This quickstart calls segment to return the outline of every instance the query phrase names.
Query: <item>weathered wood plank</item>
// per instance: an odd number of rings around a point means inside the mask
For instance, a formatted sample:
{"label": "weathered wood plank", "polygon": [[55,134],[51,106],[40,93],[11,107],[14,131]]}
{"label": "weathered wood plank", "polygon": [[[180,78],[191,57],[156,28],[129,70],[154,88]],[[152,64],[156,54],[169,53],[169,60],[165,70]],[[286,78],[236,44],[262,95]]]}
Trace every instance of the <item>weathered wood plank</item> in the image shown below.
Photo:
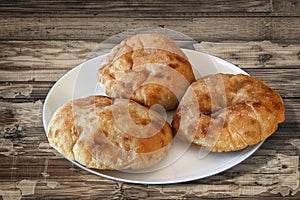
{"label": "weathered wood plank", "polygon": [[219,43],[209,42],[202,42],[198,44],[194,44],[195,50],[204,51],[208,53],[229,61],[243,68],[269,67],[279,67],[283,68],[294,67],[299,67],[300,61],[300,44],[291,44],[289,45],[277,43],[273,43],[269,41],[262,41],[260,42],[223,42]]}
{"label": "weathered wood plank", "polygon": [[179,18],[174,19],[170,18],[156,18],[158,19],[148,18],[143,19],[141,18],[22,18],[0,18],[0,23],[3,27],[0,31],[0,39],[5,40],[92,40],[100,42],[115,34],[131,29],[150,27],[162,27],[178,31],[187,35],[197,41],[221,41],[228,40],[259,41],[264,40],[292,42],[296,42],[300,40],[300,18],[292,18],[284,17],[276,18],[268,17],[264,18],[256,17],[231,17],[227,18],[221,17],[214,17],[192,18],[188,20]]}
{"label": "weathered wood plank", "polygon": [[[0,98],[3,101],[26,102],[32,102],[40,100],[44,100],[48,93],[54,82],[39,82],[23,83],[13,82],[7,83],[0,82]],[[288,98],[300,98],[297,86],[299,84],[299,77],[295,77],[298,79],[288,80],[290,79],[278,79],[274,81],[269,79],[269,73],[265,73],[264,71],[253,72],[255,71],[249,69],[245,71],[247,71],[254,76],[263,80],[269,84],[272,88],[276,90],[281,94],[283,98],[287,99]],[[287,76],[284,73],[283,76]]]}
{"label": "weathered wood plank", "polygon": [[7,99],[23,102],[30,101],[32,102],[45,99],[50,89],[53,85],[56,82],[26,82],[22,83],[18,82],[16,83],[0,82],[0,99],[4,100]]}
{"label": "weathered wood plank", "polygon": [[0,2],[0,16],[17,17],[21,15],[25,17],[39,16],[46,17],[116,17],[118,18],[123,17],[155,18],[160,17],[180,17],[184,18],[210,16],[264,16],[299,16],[300,5],[298,1],[290,0],[259,0],[249,1],[233,0],[229,1],[221,0],[212,1],[206,0],[196,1],[198,0],[180,1],[138,1],[136,0],[127,2],[121,1],[86,1],[84,2],[80,1],[73,0],[64,2],[56,1],[30,1]]}
{"label": "weathered wood plank", "polygon": [[235,0],[229,1],[221,0],[217,0],[213,2],[208,0],[197,1],[193,0],[185,1],[184,2],[178,1],[140,1],[135,0],[126,2],[124,1],[83,1],[69,0],[64,2],[54,1],[40,1],[30,2],[26,1],[8,2],[4,2],[0,3],[0,7],[1,15],[8,16],[20,15],[25,16],[39,15],[42,14],[48,16],[57,16],[57,15],[66,17],[71,16],[86,16],[109,17],[157,17],[157,15],[162,16],[183,16],[200,13],[234,13],[238,12],[254,13],[269,12],[273,11],[272,6],[272,0],[255,0],[250,2],[248,1]]}
{"label": "weathered wood plank", "polygon": [[[0,132],[2,133],[11,131],[16,132],[20,132],[22,128],[29,127],[42,127],[42,109],[43,105],[41,101],[36,101],[38,102],[30,103],[18,103],[0,102],[0,111],[1,115],[0,122]],[[11,128],[8,127],[13,127]]]}
{"label": "weathered wood plank", "polygon": [[13,70],[17,71],[22,70],[26,70],[38,68],[43,69],[62,69],[67,70],[75,66],[89,58],[93,55],[95,56],[103,54],[110,51],[110,49],[116,44],[99,43],[95,42],[75,41],[2,41],[0,44],[1,53],[0,51],[0,70]]}
{"label": "weathered wood plank", "polygon": [[[19,70],[18,72],[5,70],[0,70],[1,77],[0,92],[0,98],[5,99],[24,99],[28,98],[34,100],[38,100],[46,95],[50,87],[49,83],[52,83],[58,80],[61,76],[69,70],[63,69],[35,69],[33,70]],[[300,71],[298,66],[298,69],[260,68],[245,68],[244,70],[248,72],[252,76],[260,79],[264,81],[269,84],[272,88],[276,90],[285,98],[299,98],[299,90],[298,86],[300,83]],[[38,84],[34,84],[30,83],[33,81],[46,82],[46,86],[44,83]],[[14,85],[19,83],[14,81],[15,80],[21,81],[21,85]],[[276,70],[276,73],[273,71]]]}
{"label": "weathered wood plank", "polygon": [[281,15],[288,16],[299,16],[300,12],[299,14],[300,6],[300,2],[296,0],[272,0],[272,5],[274,16],[283,16]]}
{"label": "weathered wood plank", "polygon": [[[0,70],[15,71],[36,69],[40,68],[45,69],[61,69],[68,70],[89,58],[109,52],[118,41],[109,40],[110,43],[100,43],[89,41],[62,41],[53,40],[49,41],[2,41],[0,44],[1,53],[0,51]],[[210,54],[214,55],[233,63],[243,68],[269,67],[292,68],[299,67],[300,55],[300,44],[287,44],[273,43],[269,41],[251,42],[246,42],[239,41],[235,42],[207,42],[195,43],[193,46],[195,50],[205,51]],[[184,47],[187,42],[179,41],[178,43]]]}
{"label": "weathered wood plank", "polygon": [[[28,157],[19,157],[17,162],[17,158],[11,158],[10,163],[9,171],[5,171],[0,170],[1,176],[3,178],[0,182],[0,194],[4,199],[12,196],[13,192],[17,197],[48,198],[58,195],[65,199],[78,196],[83,196],[87,197],[92,196],[97,196],[100,198],[114,198],[116,194],[115,188],[117,187],[118,183],[108,180],[99,178],[86,173],[74,168],[72,164],[66,162],[62,159],[44,159]],[[21,181],[34,182],[34,184],[21,187],[20,186]],[[30,194],[24,194],[24,190],[32,189],[34,191]],[[1,160],[6,160],[2,156]],[[65,173],[65,177],[60,176]],[[11,191],[11,193],[7,192]]]}
{"label": "weathered wood plank", "polygon": [[[44,197],[45,193],[48,195],[62,195],[66,197],[70,197],[82,195],[88,197],[93,197],[97,195],[102,191],[107,195],[119,195],[124,198],[145,197],[151,198],[159,197],[164,199],[168,198],[189,197],[220,197],[220,195],[229,197],[250,196],[255,195],[272,196],[277,193],[279,196],[296,195],[299,184],[299,173],[298,169],[299,161],[299,156],[292,156],[287,154],[277,153],[276,149],[266,151],[260,148],[254,155],[240,164],[227,171],[214,176],[192,182],[173,185],[159,185],[151,186],[120,183],[101,178],[79,169],[64,159],[60,159],[20,156],[17,163],[15,157],[0,156],[5,166],[9,166],[11,168],[0,168],[0,174],[3,178],[0,183],[0,187],[5,182],[10,184],[3,185],[1,189],[9,190],[18,189],[17,185],[22,181],[27,180],[35,181],[35,187],[31,197]],[[52,193],[54,188],[56,193]]]}
{"label": "weathered wood plank", "polygon": [[70,70],[66,69],[54,69],[50,70],[44,69],[37,69],[35,70],[18,70],[17,73],[14,69],[13,71],[1,70],[0,71],[1,76],[0,77],[2,82],[8,82],[13,80],[24,81],[22,82],[27,81],[29,82],[34,81],[53,81],[51,82],[58,80],[64,74],[68,71]]}

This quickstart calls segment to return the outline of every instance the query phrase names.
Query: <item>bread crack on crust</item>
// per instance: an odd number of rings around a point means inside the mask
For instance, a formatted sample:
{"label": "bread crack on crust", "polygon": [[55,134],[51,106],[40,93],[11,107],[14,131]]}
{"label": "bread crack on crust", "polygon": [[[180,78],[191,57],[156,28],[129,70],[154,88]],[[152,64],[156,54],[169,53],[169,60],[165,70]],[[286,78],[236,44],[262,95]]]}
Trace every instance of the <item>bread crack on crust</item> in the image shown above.
{"label": "bread crack on crust", "polygon": [[51,146],[55,148],[67,158],[74,160],[87,167],[99,169],[120,169],[127,168],[140,169],[152,166],[159,162],[167,153],[171,146],[173,137],[171,128],[167,122],[157,113],[133,101],[124,99],[117,99],[113,100],[104,96],[92,96],[80,99],[77,99],[67,103],[58,109],[53,116],[49,124],[48,133],[48,139]]}
{"label": "bread crack on crust", "polygon": [[[255,117],[258,121],[263,120],[265,119],[260,119],[259,116],[254,108],[252,104],[258,103],[259,102],[254,102],[252,103],[247,103],[247,104],[252,110],[255,116]],[[265,139],[267,138],[263,138],[263,137],[260,133],[259,137],[260,135],[260,141]],[[260,131],[262,131],[262,127],[260,123],[259,122],[259,127]]]}
{"label": "bread crack on crust", "polygon": [[240,150],[250,145],[254,145],[267,138],[276,131],[278,124],[284,121],[284,114],[285,110],[283,101],[279,94],[268,86],[267,84],[255,78],[245,75],[239,74],[235,75],[229,74],[214,74],[199,79],[192,83],[183,97],[173,118],[172,124],[174,132],[178,134],[184,140],[190,142],[199,147],[214,152],[223,152]]}

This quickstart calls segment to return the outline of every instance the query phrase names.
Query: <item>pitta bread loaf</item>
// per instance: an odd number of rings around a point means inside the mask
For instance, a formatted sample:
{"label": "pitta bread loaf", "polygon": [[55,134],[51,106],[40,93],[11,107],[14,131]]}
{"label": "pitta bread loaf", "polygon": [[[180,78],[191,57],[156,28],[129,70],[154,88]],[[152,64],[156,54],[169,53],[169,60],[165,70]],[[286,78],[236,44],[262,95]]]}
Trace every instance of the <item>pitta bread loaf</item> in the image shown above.
{"label": "pitta bread loaf", "polygon": [[228,74],[214,74],[196,80],[188,89],[181,102],[173,119],[172,123],[175,133],[185,140],[201,148],[215,152],[223,152],[239,150],[244,148],[250,145],[254,145],[267,138],[276,131],[279,123],[283,122],[285,118],[284,114],[285,110],[282,98],[277,92],[272,89],[265,83],[253,77],[240,74],[236,75]]}
{"label": "pitta bread loaf", "polygon": [[131,100],[117,99],[113,100],[104,96],[92,96],[85,98],[77,99],[67,103],[58,109],[53,116],[49,125],[48,132],[49,143],[66,157],[76,161],[89,168],[104,169],[120,169],[127,168],[140,169],[149,167],[159,162],[167,153],[171,145],[172,137],[172,130],[166,121],[157,113]]}
{"label": "pitta bread loaf", "polygon": [[172,40],[165,36],[157,34],[140,34],[128,38],[124,40],[118,45],[112,49],[111,53],[103,60],[98,71],[98,81],[104,89],[107,95],[113,98],[124,98],[131,99],[146,106],[150,107],[156,104],[159,104],[168,110],[176,108],[187,87],[195,80],[191,65],[183,52]]}

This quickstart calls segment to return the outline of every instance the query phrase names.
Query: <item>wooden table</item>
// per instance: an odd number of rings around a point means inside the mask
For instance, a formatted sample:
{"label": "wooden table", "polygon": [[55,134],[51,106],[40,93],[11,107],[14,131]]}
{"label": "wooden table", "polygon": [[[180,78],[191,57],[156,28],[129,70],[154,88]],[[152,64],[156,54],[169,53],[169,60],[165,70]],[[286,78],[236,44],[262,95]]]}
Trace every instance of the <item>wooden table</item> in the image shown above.
{"label": "wooden table", "polygon": [[[184,3],[171,0],[167,2],[159,1],[103,1],[99,3],[95,1],[78,1],[68,0],[63,2],[55,1],[40,1],[36,2],[18,1],[14,3],[1,1],[0,6],[0,174],[0,199],[41,198],[63,198],[136,199],[147,198],[151,199],[190,198],[223,198],[232,197],[237,199],[263,197],[300,199],[299,185],[300,117],[300,3],[296,0],[259,0],[247,1],[233,0],[201,1],[191,0]],[[151,26],[169,28],[183,33],[200,43],[193,46],[197,49],[201,45],[207,52],[227,60],[239,66],[252,75],[263,80],[282,95],[286,108],[286,120],[255,154],[240,164],[224,172],[207,178],[179,184],[159,185],[144,185],[123,183],[98,177],[80,169],[61,157],[49,145],[42,124],[42,108],[44,100],[52,85],[65,73],[81,62],[85,61],[89,53],[101,42],[110,36],[131,29]]]}

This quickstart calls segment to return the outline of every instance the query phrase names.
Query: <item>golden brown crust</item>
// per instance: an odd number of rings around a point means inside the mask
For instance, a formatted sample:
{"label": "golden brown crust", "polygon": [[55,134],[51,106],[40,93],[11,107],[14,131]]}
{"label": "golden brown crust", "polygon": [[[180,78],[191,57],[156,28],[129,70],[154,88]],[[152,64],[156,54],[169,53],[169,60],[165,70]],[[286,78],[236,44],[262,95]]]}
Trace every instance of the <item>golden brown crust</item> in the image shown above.
{"label": "golden brown crust", "polygon": [[214,74],[199,79],[193,83],[191,85],[182,99],[172,122],[174,132],[180,135],[181,137],[197,146],[213,152],[233,151],[242,149],[250,145],[256,144],[265,139],[275,132],[279,123],[283,122],[285,118],[284,114],[285,110],[282,98],[277,92],[272,89],[265,83],[255,78],[240,74],[236,75],[228,74]]}
{"label": "golden brown crust", "polygon": [[[142,34],[127,38],[114,48],[111,53],[102,62],[98,72],[99,82],[103,87],[108,96],[115,98],[119,97],[131,99],[149,107],[155,104],[160,104],[168,110],[173,109],[178,105],[178,99],[180,100],[189,84],[195,80],[191,65],[185,55],[177,45],[170,39],[162,35],[154,34]],[[160,95],[156,95],[158,91]]]}
{"label": "golden brown crust", "polygon": [[165,156],[171,145],[172,137],[172,131],[170,127],[159,114],[133,101],[117,99],[113,101],[109,98],[104,96],[92,96],[87,98],[77,99],[66,104],[59,108],[53,116],[49,125],[48,132],[48,138],[51,145],[58,150],[65,156],[80,163],[85,166],[90,168],[105,169],[112,169],[133,168],[135,169],[146,168],[157,163]]}

